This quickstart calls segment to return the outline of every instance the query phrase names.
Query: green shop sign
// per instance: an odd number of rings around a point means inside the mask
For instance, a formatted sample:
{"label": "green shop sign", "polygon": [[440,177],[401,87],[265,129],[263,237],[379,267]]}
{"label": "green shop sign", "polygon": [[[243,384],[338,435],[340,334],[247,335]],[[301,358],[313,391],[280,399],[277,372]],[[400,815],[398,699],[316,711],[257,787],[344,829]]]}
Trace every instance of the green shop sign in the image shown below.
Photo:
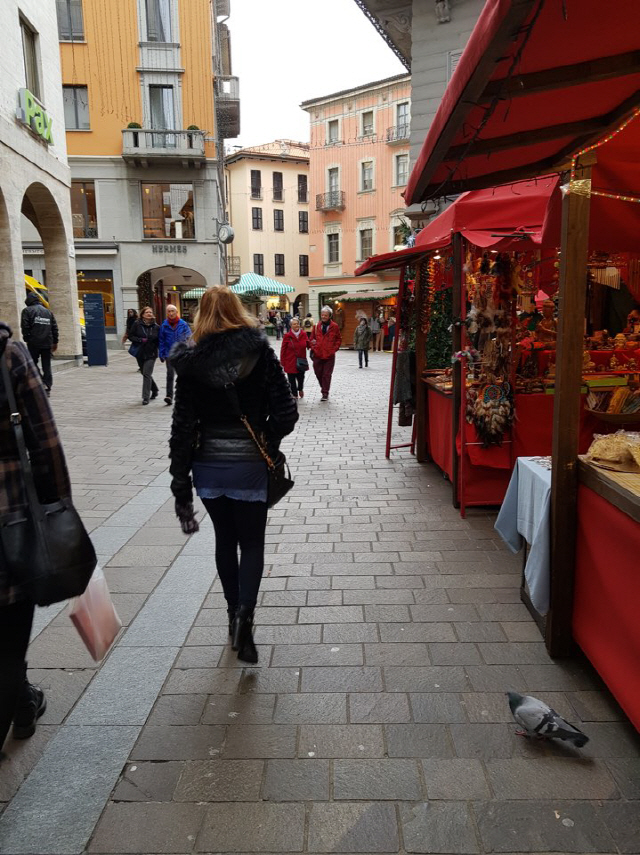
{"label": "green shop sign", "polygon": [[41,137],[48,144],[53,144],[52,129],[52,118],[48,116],[47,112],[30,91],[25,88],[19,89],[19,105],[17,113],[18,119],[26,125],[36,134]]}

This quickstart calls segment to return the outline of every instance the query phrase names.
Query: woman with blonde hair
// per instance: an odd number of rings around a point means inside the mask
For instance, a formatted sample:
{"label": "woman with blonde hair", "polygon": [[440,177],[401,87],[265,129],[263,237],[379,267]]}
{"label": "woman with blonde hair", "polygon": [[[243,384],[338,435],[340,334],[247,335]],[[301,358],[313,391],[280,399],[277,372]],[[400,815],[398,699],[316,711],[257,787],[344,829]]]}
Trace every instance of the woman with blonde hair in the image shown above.
{"label": "woman with blonde hair", "polygon": [[253,620],[264,563],[264,546],[267,512],[267,467],[254,439],[239,417],[243,414],[272,457],[277,453],[282,438],[292,432],[299,415],[286,376],[257,319],[248,313],[237,296],[226,286],[208,288],[201,299],[190,340],[176,344],[169,359],[178,375],[170,443],[172,487],[177,515],[186,534],[199,530],[193,510],[193,486],[202,500],[214,526],[216,538],[215,560],[227,605],[232,646],[242,661],[253,663],[259,661],[252,634]]}

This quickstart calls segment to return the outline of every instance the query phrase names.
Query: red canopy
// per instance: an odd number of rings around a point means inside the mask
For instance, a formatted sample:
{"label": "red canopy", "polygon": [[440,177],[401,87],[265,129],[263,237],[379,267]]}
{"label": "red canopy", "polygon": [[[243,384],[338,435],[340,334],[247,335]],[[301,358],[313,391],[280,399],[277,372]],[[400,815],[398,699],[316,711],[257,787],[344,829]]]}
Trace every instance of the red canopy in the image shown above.
{"label": "red canopy", "polygon": [[560,170],[571,154],[604,135],[609,128],[616,127],[640,101],[640,1],[621,0],[609,7],[600,0],[487,0],[430,128],[404,196],[408,205],[432,198],[495,185]]}
{"label": "red canopy", "polygon": [[511,249],[525,249],[541,245],[542,227],[550,198],[557,189],[559,178],[555,175],[480,191],[474,191],[463,194],[441,214],[420,231],[413,248],[371,257],[354,272],[359,275],[400,266],[418,259],[424,252],[449,246],[454,232],[459,232],[472,244],[485,248],[491,247],[504,251]]}

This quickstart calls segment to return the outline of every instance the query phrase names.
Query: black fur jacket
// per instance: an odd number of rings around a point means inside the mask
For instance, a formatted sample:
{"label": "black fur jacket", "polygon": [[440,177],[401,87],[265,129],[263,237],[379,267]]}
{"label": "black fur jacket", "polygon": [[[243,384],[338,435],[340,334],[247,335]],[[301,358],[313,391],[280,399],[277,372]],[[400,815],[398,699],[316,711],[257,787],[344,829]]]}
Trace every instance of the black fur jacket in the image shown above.
{"label": "black fur jacket", "polygon": [[[263,333],[257,329],[247,327],[209,335],[196,344],[192,342],[180,342],[172,349],[169,359],[176,371],[177,381],[170,444],[172,492],[180,501],[188,501],[192,498],[191,465],[194,460],[212,460],[224,462],[262,460],[259,450],[239,417],[240,413],[246,415],[255,432],[266,444],[270,453],[275,454],[283,437],[292,432],[298,417],[297,407],[282,367]],[[229,388],[232,384],[237,396]]]}

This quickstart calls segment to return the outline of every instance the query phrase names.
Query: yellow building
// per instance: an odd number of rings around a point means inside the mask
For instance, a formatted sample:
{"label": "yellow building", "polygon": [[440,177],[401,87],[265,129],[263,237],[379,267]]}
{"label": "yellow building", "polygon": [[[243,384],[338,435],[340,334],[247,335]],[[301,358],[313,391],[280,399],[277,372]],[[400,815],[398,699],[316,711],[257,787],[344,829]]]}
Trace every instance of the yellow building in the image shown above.
{"label": "yellow building", "polygon": [[[79,294],[98,291],[103,294],[107,332],[115,345],[123,329],[126,310],[151,303],[160,316],[169,302],[178,304],[186,318],[193,310],[198,289],[226,281],[226,249],[218,239],[219,228],[226,220],[221,189],[223,142],[239,133],[238,79],[231,75],[228,0],[57,0],[66,138],[72,176],[71,203]],[[39,277],[37,246],[32,235],[23,234],[33,275]]]}
{"label": "yellow building", "polygon": [[229,218],[234,228],[235,236],[229,251],[229,272],[237,277],[251,271],[292,286],[295,290],[267,307],[287,309],[308,310],[309,246],[309,195],[308,191],[309,145],[284,139],[263,145],[239,150],[226,157],[225,183]]}

